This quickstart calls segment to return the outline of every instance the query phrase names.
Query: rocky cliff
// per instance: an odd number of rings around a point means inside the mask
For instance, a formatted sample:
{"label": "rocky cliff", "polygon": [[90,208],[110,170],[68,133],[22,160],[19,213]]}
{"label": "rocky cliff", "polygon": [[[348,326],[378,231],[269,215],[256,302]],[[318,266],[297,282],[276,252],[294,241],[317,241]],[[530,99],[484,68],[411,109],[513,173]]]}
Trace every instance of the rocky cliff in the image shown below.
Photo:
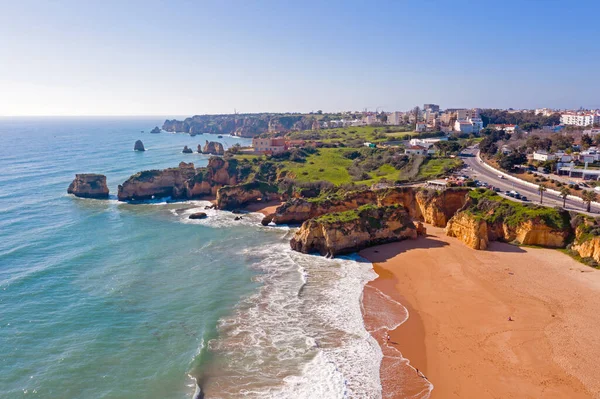
{"label": "rocky cliff", "polygon": [[106,176],[99,174],[76,174],[76,176],[72,183],[68,186],[67,192],[78,197],[102,199],[108,198],[109,192],[106,181]]}
{"label": "rocky cliff", "polygon": [[222,144],[218,142],[210,142],[207,140],[205,144],[202,152],[205,154],[218,155],[223,155],[224,153],[224,149]]}
{"label": "rocky cliff", "polygon": [[238,185],[220,187],[217,192],[216,203],[218,209],[231,210],[238,208],[249,203],[259,202],[264,201],[264,202],[282,199],[278,193],[278,187],[267,183],[256,181]]}
{"label": "rocky cliff", "polygon": [[194,177],[195,173],[194,163],[189,163],[181,162],[177,168],[170,168],[163,170],[151,170],[140,172],[132,176],[121,185],[118,186],[118,198],[120,201],[135,200],[142,200],[165,197],[171,197],[175,199],[187,197],[186,186],[186,182],[190,179]]}
{"label": "rocky cliff", "polygon": [[406,209],[400,206],[389,206],[379,207],[372,205],[366,205],[354,210],[336,213],[331,213],[317,218],[311,219],[303,223],[290,242],[292,249],[305,253],[311,253],[316,252],[322,255],[332,256],[345,253],[354,252],[365,247],[375,245],[417,237],[417,231]]}
{"label": "rocky cliff", "polygon": [[271,220],[276,224],[298,224],[315,217],[333,212],[340,212],[355,209],[363,205],[374,204],[379,206],[402,205],[413,219],[423,220],[428,223],[443,227],[453,214],[465,204],[468,189],[454,189],[441,192],[433,190],[427,190],[415,187],[393,187],[375,190],[352,191],[342,195],[335,195],[327,198],[309,199],[298,198],[290,200],[278,208]]}
{"label": "rocky cliff", "polygon": [[315,118],[311,116],[291,114],[272,114],[264,113],[262,114],[248,114],[210,115],[197,115],[186,119],[182,121],[176,120],[166,120],[163,125],[163,130],[170,132],[177,132],[188,133],[193,136],[193,135],[205,133],[216,134],[228,134],[243,137],[253,137],[260,134],[268,132],[283,132],[293,130],[302,130],[311,129],[319,125]]}
{"label": "rocky cliff", "polygon": [[489,241],[487,223],[483,220],[467,212],[459,212],[449,220],[445,231],[448,236],[455,237],[459,239],[468,246],[474,249],[482,250],[487,248]]}
{"label": "rocky cliff", "polygon": [[218,157],[212,157],[206,167],[196,169],[193,163],[181,162],[177,168],[170,168],[162,170],[153,170],[140,172],[132,176],[119,187],[118,194],[118,199],[122,201],[141,200],[165,197],[171,197],[175,199],[188,199],[216,195],[219,189],[226,185],[237,185],[241,176],[248,173],[245,169],[246,165],[238,167],[238,162],[234,160],[228,160]]}
{"label": "rocky cliff", "polygon": [[575,239],[571,247],[571,250],[576,252],[581,258],[593,259],[595,262],[600,263],[600,226],[597,225],[595,221],[589,218],[580,217],[581,221],[577,225],[575,231]]}
{"label": "rocky cliff", "polygon": [[458,238],[471,248],[478,249],[485,249],[490,241],[496,240],[521,244],[557,248],[565,247],[572,230],[569,222],[570,218],[568,213],[562,210],[532,205],[527,205],[507,200],[488,190],[473,190],[469,195],[466,205],[450,219],[446,228],[446,234]]}

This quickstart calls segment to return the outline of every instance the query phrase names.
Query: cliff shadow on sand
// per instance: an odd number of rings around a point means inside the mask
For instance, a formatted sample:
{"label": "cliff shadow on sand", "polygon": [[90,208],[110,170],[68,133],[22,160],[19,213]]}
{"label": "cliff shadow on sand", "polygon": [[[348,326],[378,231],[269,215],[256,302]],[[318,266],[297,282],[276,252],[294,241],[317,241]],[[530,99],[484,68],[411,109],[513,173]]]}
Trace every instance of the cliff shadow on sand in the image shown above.
{"label": "cliff shadow on sand", "polygon": [[361,250],[361,254],[365,254],[372,263],[383,263],[398,255],[414,249],[433,249],[445,247],[449,244],[438,239],[426,235],[427,236],[419,236],[417,239],[394,242],[380,245]]}

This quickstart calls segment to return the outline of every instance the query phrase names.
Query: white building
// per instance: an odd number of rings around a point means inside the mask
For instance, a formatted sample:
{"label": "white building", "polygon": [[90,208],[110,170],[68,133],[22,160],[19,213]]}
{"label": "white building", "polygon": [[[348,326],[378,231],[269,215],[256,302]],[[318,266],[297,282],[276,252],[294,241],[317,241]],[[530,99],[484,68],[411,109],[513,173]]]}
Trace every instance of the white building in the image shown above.
{"label": "white building", "polygon": [[535,112],[536,115],[549,116],[553,115],[556,112],[552,109],[546,108],[539,108],[541,109],[536,109]]}
{"label": "white building", "polygon": [[553,154],[549,154],[548,152],[544,151],[534,151],[533,156],[533,160],[544,162],[546,161],[550,161],[556,159],[555,155]]}
{"label": "white building", "polygon": [[600,123],[600,114],[596,113],[588,112],[574,113],[576,112],[568,112],[562,114],[560,120],[561,124],[565,125],[584,126],[588,126]]}
{"label": "white building", "polygon": [[392,125],[399,125],[402,123],[403,117],[403,113],[398,111],[396,111],[388,114],[387,124]]}
{"label": "white building", "polygon": [[405,149],[405,154],[410,155],[426,155],[428,151],[427,148],[420,146],[410,146]]}
{"label": "white building", "polygon": [[410,139],[409,143],[410,143],[411,146],[420,146],[428,148],[432,146],[437,142],[442,141],[446,141],[449,139],[446,137],[441,137],[437,138],[428,138],[422,139],[416,138]]}
{"label": "white building", "polygon": [[416,125],[415,130],[418,132],[423,132],[425,131],[427,126],[426,122],[417,122]]}

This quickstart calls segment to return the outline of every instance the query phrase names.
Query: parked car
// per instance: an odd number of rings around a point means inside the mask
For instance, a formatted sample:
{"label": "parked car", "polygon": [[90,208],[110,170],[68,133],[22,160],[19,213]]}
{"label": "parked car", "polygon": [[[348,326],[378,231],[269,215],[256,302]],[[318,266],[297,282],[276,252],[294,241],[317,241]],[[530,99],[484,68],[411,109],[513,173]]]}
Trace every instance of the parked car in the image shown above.
{"label": "parked car", "polygon": [[504,194],[504,195],[509,196],[510,196],[510,192],[509,191],[505,191]]}
{"label": "parked car", "polygon": [[498,187],[494,187],[493,190],[496,192],[500,192],[501,191]]}
{"label": "parked car", "polygon": [[514,198],[519,199],[521,199],[521,195],[519,193],[515,193],[517,194],[514,194]]}
{"label": "parked car", "polygon": [[527,202],[528,200],[529,199],[525,196],[521,196],[521,201]]}
{"label": "parked car", "polygon": [[500,179],[504,179],[504,176],[502,175],[498,175],[499,180]]}

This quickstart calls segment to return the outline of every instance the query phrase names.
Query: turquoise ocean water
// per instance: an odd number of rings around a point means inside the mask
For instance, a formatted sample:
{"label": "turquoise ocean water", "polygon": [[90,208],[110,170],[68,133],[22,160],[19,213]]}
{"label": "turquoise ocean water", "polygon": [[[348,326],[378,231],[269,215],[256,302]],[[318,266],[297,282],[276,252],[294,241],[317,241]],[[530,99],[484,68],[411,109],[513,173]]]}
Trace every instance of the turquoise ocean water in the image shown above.
{"label": "turquoise ocean water", "polygon": [[[204,201],[171,202],[164,200],[135,205],[116,202],[116,186],[136,171],[176,166],[181,160],[205,166],[208,156],[180,153],[185,144],[194,148],[208,139],[220,141],[227,147],[235,143],[248,144],[249,139],[203,135],[194,137],[184,134],[148,134],[152,127],[163,124],[163,118],[0,118],[0,398],[192,398],[197,379],[209,397],[303,397],[307,398],[380,397],[379,371],[381,350],[364,328],[360,311],[361,287],[374,276],[371,265],[349,259],[331,260],[294,253],[289,248],[290,228],[260,227],[260,214],[250,214],[237,223],[231,213],[208,209],[209,219],[190,222],[188,214],[207,205]],[[65,193],[75,174],[89,172],[106,174],[112,198],[108,200],[77,199]],[[141,154],[132,150],[135,140],[142,139],[147,151]]]}

